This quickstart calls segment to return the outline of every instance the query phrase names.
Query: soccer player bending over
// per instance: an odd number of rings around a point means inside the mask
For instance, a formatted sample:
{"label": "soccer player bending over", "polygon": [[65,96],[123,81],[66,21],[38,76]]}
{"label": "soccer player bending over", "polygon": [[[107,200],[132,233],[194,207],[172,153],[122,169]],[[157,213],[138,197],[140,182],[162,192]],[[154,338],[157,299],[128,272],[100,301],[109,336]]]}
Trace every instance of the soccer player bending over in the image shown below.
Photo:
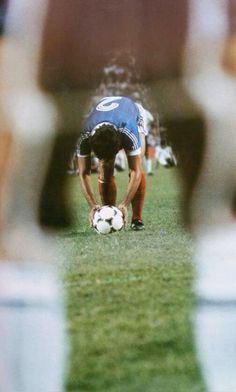
{"label": "soccer player bending over", "polygon": [[99,160],[99,168],[98,187],[102,205],[116,205],[116,184],[114,176],[114,166],[116,154],[122,149],[126,152],[129,169],[129,182],[126,191],[122,200],[118,207],[122,211],[125,223],[127,223],[128,214],[127,209],[130,203],[132,204],[132,216],[131,229],[136,230],[140,230],[144,229],[144,224],[142,218],[142,212],[144,201],[146,186],[146,181],[144,172],[142,168],[142,160],[145,150],[145,135],[148,131],[144,128],[143,119],[139,107],[134,101],[126,97],[105,97],[96,104],[93,108],[87,119],[79,140],[77,148],[78,163],[81,183],[83,192],[91,209],[90,216],[91,223],[95,210],[99,208],[92,188],[90,176],[91,170],[91,154],[93,151]]}

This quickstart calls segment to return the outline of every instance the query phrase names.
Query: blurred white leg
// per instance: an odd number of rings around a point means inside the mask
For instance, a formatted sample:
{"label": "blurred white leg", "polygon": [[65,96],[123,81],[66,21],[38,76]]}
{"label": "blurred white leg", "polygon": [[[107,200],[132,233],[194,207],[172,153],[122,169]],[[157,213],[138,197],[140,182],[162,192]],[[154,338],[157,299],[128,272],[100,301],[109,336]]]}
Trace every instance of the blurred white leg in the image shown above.
{"label": "blurred white leg", "polygon": [[223,0],[190,0],[189,13],[189,28],[186,49],[186,56],[184,65],[186,88],[202,109],[207,121],[207,135],[205,155],[200,177],[193,196],[193,213],[192,217],[196,241],[196,251],[195,256],[197,268],[197,276],[195,284],[195,290],[199,301],[194,318],[195,335],[197,349],[207,387],[210,392],[231,392],[236,391],[236,247],[236,231],[235,218],[232,212],[232,203],[235,191],[236,171],[236,140],[235,136],[236,120],[235,112],[236,98],[236,81],[222,70],[222,62],[223,44],[227,33],[228,25],[227,2]]}
{"label": "blurred white leg", "polygon": [[[40,50],[47,5],[47,0],[21,0],[10,0],[6,20],[6,32],[1,43],[1,68],[0,77],[1,93],[0,102],[2,115],[0,127],[5,130],[5,124],[12,134],[12,144],[8,176],[9,189],[6,195],[7,205],[2,227],[1,244],[2,257],[6,262],[0,261],[0,391],[7,392],[61,392],[63,388],[65,353],[66,344],[65,340],[63,307],[59,290],[54,271],[50,271],[46,264],[43,268],[41,264],[52,259],[55,249],[40,228],[38,222],[38,207],[43,183],[51,152],[52,142],[57,124],[57,112],[51,101],[39,88],[38,81]],[[6,118],[3,125],[2,118]]]}
{"label": "blurred white leg", "polygon": [[[40,229],[38,225],[38,210],[42,187],[51,151],[51,147],[57,120],[57,113],[53,105],[48,98],[36,90],[29,90],[26,92],[23,90],[19,97],[16,93],[13,98],[7,95],[5,96],[4,110],[8,112],[9,123],[13,132],[13,140],[10,159],[9,180],[8,192],[5,205],[6,209],[5,226],[1,241],[2,241],[3,253],[7,259],[20,260],[37,260],[42,261],[51,260],[49,241]],[[22,245],[27,243],[27,247]]]}
{"label": "blurred white leg", "polygon": [[223,227],[203,233],[197,240],[196,258],[197,266],[197,279],[195,285],[195,290],[198,300],[198,305],[195,311],[194,320],[194,328],[198,355],[207,387],[209,392],[231,392],[236,391],[236,285],[235,281],[236,275],[236,223],[235,225]]}
{"label": "blurred white leg", "polygon": [[2,257],[12,260],[37,260],[41,261],[51,258],[46,255],[47,242],[38,225],[38,204],[51,150],[57,118],[57,112],[54,105],[46,94],[41,91],[38,84],[38,77],[40,65],[40,57],[44,23],[47,11],[48,0],[22,0],[19,4],[18,0],[10,0],[8,5],[5,23],[5,32],[2,38],[1,47],[1,63],[0,78],[1,94],[0,98],[1,122],[0,127],[7,127],[12,134],[12,148],[9,160],[11,164],[8,177],[9,188],[5,198],[7,201],[4,231],[2,235]]}
{"label": "blurred white leg", "polygon": [[60,288],[55,277],[55,273],[47,268],[28,264],[9,263],[0,264],[0,348],[0,390],[5,392],[63,392],[66,352],[64,316]]}

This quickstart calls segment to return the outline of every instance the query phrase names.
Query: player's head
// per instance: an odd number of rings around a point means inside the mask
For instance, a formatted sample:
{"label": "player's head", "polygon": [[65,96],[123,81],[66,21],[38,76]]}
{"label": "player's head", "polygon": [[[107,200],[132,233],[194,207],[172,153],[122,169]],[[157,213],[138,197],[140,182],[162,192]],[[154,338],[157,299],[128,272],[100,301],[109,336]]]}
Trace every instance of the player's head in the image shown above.
{"label": "player's head", "polygon": [[120,149],[121,141],[120,133],[118,132],[116,127],[111,124],[104,124],[100,126],[99,126],[94,133],[91,138],[91,148],[99,159],[103,159],[108,160],[115,158],[115,156]]}

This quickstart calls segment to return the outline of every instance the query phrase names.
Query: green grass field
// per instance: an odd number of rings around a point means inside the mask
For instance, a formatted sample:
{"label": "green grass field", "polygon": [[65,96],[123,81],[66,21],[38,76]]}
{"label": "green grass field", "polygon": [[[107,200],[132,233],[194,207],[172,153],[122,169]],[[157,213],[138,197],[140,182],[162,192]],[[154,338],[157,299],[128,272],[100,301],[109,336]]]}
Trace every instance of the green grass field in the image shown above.
{"label": "green grass field", "polygon": [[[68,327],[71,344],[71,351],[67,385],[67,391],[130,392],[203,392],[204,388],[199,373],[194,353],[191,329],[191,311],[193,307],[193,298],[191,291],[193,268],[191,261],[192,245],[190,237],[181,227],[178,205],[178,189],[174,171],[161,168],[155,171],[155,176],[147,178],[147,193],[144,212],[146,230],[138,233],[127,230],[105,236],[99,235],[88,226],[88,207],[81,194],[78,178],[72,177],[73,202],[78,223],[71,232],[64,233],[59,239],[60,250],[67,253],[66,261],[62,266],[62,270],[67,301]],[[127,172],[116,175],[119,189],[118,202],[127,182]],[[96,174],[93,178],[96,189]]]}

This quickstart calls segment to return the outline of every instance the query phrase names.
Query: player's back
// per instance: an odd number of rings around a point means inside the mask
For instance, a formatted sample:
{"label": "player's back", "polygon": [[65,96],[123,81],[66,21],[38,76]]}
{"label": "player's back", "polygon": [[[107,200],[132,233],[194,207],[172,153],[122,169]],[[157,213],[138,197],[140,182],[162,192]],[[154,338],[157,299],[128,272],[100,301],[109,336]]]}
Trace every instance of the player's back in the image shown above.
{"label": "player's back", "polygon": [[127,128],[136,132],[137,130],[137,123],[139,116],[139,111],[136,105],[130,98],[126,97],[105,97],[96,104],[93,108],[89,115],[85,124],[85,131],[91,132],[97,124],[104,122],[109,122],[113,124],[118,128]]}

